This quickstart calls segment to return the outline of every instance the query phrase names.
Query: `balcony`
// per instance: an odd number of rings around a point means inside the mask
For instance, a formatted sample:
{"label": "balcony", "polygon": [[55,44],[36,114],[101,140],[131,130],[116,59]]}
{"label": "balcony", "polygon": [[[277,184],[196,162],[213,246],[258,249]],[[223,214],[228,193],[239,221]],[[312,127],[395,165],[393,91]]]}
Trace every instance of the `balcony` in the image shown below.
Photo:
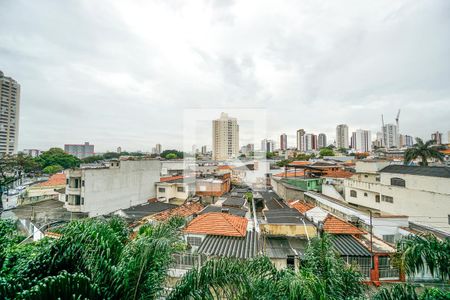
{"label": "balcony", "polygon": [[81,212],[81,205],[73,205],[68,203],[67,203],[66,202],[65,207],[69,212]]}
{"label": "balcony", "polygon": [[81,187],[75,188],[71,187],[67,187],[66,185],[66,194],[71,195],[81,195]]}

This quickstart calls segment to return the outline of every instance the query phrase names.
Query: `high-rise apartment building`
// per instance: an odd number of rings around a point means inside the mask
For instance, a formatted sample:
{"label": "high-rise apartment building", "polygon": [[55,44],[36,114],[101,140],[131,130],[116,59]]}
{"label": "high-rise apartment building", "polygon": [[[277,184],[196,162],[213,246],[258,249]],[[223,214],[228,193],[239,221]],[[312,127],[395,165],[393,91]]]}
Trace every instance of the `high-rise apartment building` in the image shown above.
{"label": "high-rise apartment building", "polygon": [[352,132],[352,134],[350,138],[350,148],[356,150],[356,132]]}
{"label": "high-rise apartment building", "polygon": [[346,150],[349,146],[349,141],[348,126],[345,124],[341,124],[336,126],[336,146],[338,149],[341,148],[346,148]]}
{"label": "high-rise apartment building", "polygon": [[207,146],[205,145],[201,147],[201,154],[206,155],[207,153]]}
{"label": "high-rise apartment building", "polygon": [[365,152],[369,152],[371,149],[371,132],[367,130],[358,129],[354,134],[355,144],[355,148],[356,152],[362,153]]}
{"label": "high-rise apartment building", "polygon": [[280,134],[280,149],[282,150],[286,150],[287,148],[287,136],[284,132],[281,136]]}
{"label": "high-rise apartment building", "polygon": [[0,156],[13,154],[17,152],[18,148],[19,117],[20,101],[20,85],[13,78],[4,76],[4,73],[0,71]]}
{"label": "high-rise apartment building", "polygon": [[435,131],[437,132],[431,134],[431,140],[435,141],[436,146],[437,145],[441,145],[442,143],[442,133],[438,132],[440,131]]}
{"label": "high-rise apartment building", "polygon": [[302,152],[306,151],[305,144],[305,130],[301,129],[297,130],[297,150]]}
{"label": "high-rise apartment building", "polygon": [[157,155],[161,154],[162,150],[162,148],[161,144],[156,144],[155,147],[155,154],[159,154]]}
{"label": "high-rise apartment building", "polygon": [[306,134],[305,137],[305,147],[306,151],[308,151],[317,150],[317,136],[313,134]]}
{"label": "high-rise apartment building", "polygon": [[261,151],[266,152],[274,152],[275,146],[275,142],[272,140],[265,139],[261,141]]}
{"label": "high-rise apartment building", "polygon": [[404,145],[402,146],[407,147],[412,147],[414,143],[414,138],[412,136],[408,135],[404,135]]}
{"label": "high-rise apartment building", "polygon": [[383,143],[386,148],[399,148],[399,137],[398,133],[397,126],[393,124],[385,124],[383,128],[382,127],[383,133]]}
{"label": "high-rise apartment building", "polygon": [[324,133],[320,133],[318,136],[318,149],[320,149],[327,146],[327,138],[325,134]]}
{"label": "high-rise apartment building", "polygon": [[90,144],[88,143],[90,142],[86,142],[83,144],[65,144],[64,147],[64,151],[67,153],[77,157],[77,158],[82,159],[94,155],[94,145]]}
{"label": "high-rise apartment building", "polygon": [[213,130],[212,129],[213,160],[225,160],[231,158],[236,158],[239,154],[239,126],[236,118],[228,117],[227,113],[222,113],[219,119],[213,120],[212,124]]}

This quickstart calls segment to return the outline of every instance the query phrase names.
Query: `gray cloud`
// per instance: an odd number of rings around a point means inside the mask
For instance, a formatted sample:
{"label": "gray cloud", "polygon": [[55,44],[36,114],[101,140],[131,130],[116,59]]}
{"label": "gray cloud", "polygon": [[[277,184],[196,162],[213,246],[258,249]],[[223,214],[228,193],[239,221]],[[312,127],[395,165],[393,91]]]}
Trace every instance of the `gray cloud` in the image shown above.
{"label": "gray cloud", "polygon": [[[295,130],[301,128],[317,133],[325,131],[333,141],[336,123],[347,123],[351,129],[363,128],[378,131],[382,112],[388,121],[393,121],[398,108],[402,109],[401,132],[427,138],[435,129],[446,133],[450,128],[448,118],[450,111],[450,65],[447,61],[450,50],[450,3],[446,1],[348,1],[340,2],[300,1],[275,4],[263,1],[135,1],[101,1],[3,0],[0,12],[0,69],[20,82],[22,86],[20,148],[46,148],[71,143],[88,141],[96,143],[98,152],[117,148],[150,150],[154,143],[162,143],[164,147],[176,147],[182,143],[182,110],[193,108],[266,108],[269,112],[268,137],[277,140],[280,133],[287,132],[293,146]],[[196,144],[210,144],[206,138]]]}

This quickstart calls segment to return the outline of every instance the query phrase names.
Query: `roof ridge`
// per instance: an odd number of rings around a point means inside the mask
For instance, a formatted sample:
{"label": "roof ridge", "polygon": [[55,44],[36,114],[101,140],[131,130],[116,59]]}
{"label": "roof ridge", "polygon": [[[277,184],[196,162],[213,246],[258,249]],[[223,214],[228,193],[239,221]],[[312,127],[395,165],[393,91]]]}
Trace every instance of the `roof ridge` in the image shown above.
{"label": "roof ridge", "polygon": [[222,216],[227,222],[228,223],[240,234],[242,234],[242,231],[241,233],[237,227],[236,229],[236,225],[231,222],[230,222],[229,218],[240,218],[242,217],[235,216],[228,214],[220,213]]}

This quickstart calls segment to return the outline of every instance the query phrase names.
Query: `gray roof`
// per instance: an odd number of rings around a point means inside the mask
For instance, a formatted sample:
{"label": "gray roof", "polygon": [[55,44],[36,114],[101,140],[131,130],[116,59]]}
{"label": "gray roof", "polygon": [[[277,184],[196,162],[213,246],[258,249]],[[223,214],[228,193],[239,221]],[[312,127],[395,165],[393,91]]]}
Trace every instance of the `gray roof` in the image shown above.
{"label": "gray roof", "polygon": [[222,204],[222,206],[242,207],[245,203],[246,200],[242,197],[228,197]]}
{"label": "gray roof", "polygon": [[147,203],[131,207],[127,209],[123,209],[122,212],[126,214],[126,218],[137,220],[138,220],[146,216],[154,214],[173,208],[177,207],[177,205],[167,203],[159,202],[150,202],[152,203]]}
{"label": "gray roof", "polygon": [[212,212],[221,212],[226,209],[230,214],[242,217],[245,217],[247,210],[244,210],[239,208],[227,207],[223,207],[211,205],[209,205],[205,207],[200,213],[201,214]]}
{"label": "gray roof", "polygon": [[342,256],[371,256],[370,252],[360,243],[353,236],[349,235],[332,235],[332,242],[336,251]]}
{"label": "gray roof", "polygon": [[265,239],[264,247],[265,251],[265,255],[271,258],[286,258],[289,256],[303,256],[307,245],[307,241],[302,239],[294,238],[290,238],[290,239],[282,237],[276,238],[269,237]]}
{"label": "gray roof", "polygon": [[268,223],[275,224],[303,224],[303,220],[306,224],[313,224],[305,218],[299,211],[293,208],[285,208],[283,209],[277,209],[265,211],[264,214]]}
{"label": "gray roof", "polygon": [[210,235],[206,236],[198,250],[198,253],[204,254],[208,256],[215,256],[232,257],[236,258],[245,259],[252,258],[258,255],[261,249],[261,243],[260,238],[258,233],[254,231],[247,231],[246,238],[238,237],[222,236]]}
{"label": "gray roof", "polygon": [[389,165],[379,171],[381,173],[407,174],[413,175],[437,177],[450,178],[450,167],[440,167],[432,166],[434,167],[428,166],[427,167],[421,166],[416,166],[394,165]]}
{"label": "gray roof", "polygon": [[263,198],[266,206],[269,210],[282,209],[286,208],[288,207],[286,203],[274,192],[265,191],[261,191],[260,194]]}

